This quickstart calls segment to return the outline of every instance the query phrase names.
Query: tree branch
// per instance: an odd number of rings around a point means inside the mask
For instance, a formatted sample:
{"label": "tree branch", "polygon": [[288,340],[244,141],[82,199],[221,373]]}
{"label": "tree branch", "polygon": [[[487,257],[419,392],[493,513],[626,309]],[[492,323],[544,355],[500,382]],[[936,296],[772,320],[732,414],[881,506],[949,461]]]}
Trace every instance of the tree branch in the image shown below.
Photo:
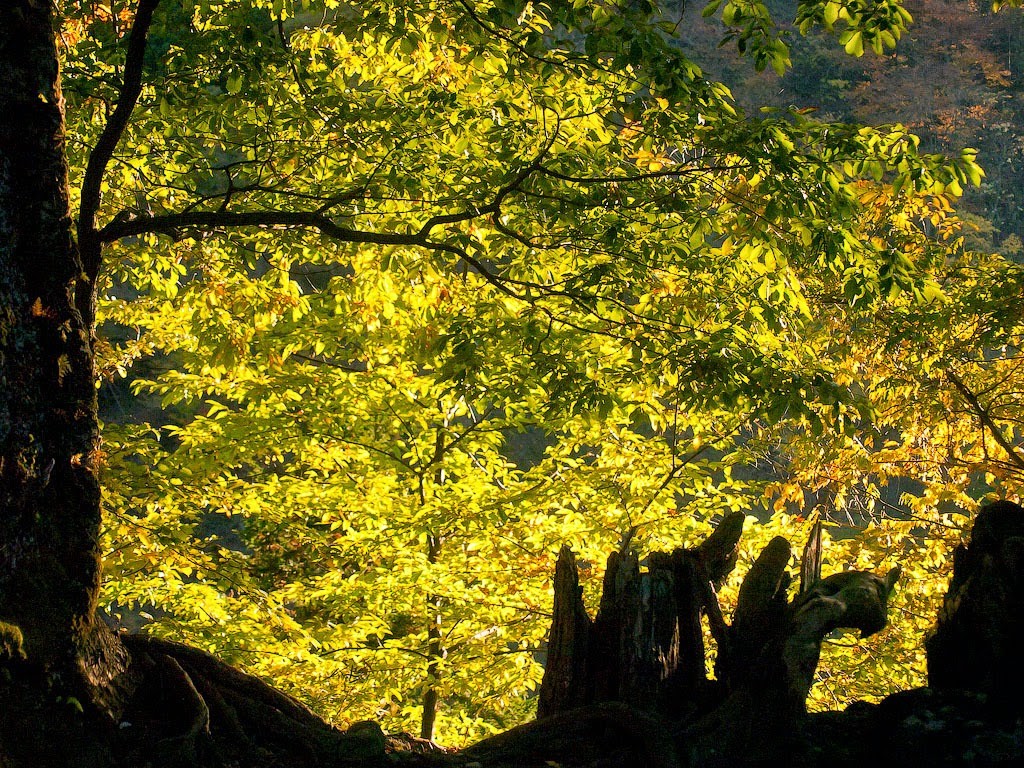
{"label": "tree branch", "polygon": [[[96,233],[99,244],[148,233],[160,233],[178,237],[179,230],[194,227],[213,229],[244,227],[288,227],[313,229],[328,237],[343,242],[389,245],[421,246],[434,250],[452,250],[448,246],[427,240],[435,227],[468,221],[485,216],[499,216],[502,202],[521,187],[530,175],[542,169],[541,164],[559,134],[556,128],[535,157],[508,182],[500,187],[490,203],[454,213],[434,215],[425,222],[416,233],[386,233],[358,230],[338,225],[326,215],[326,209],[341,200],[352,199],[355,195],[351,192],[332,198],[316,211],[226,211],[227,199],[217,211],[200,211],[188,210],[177,213],[114,219]],[[94,206],[90,209],[93,225],[99,202],[99,183],[102,172],[127,122],[129,114],[125,114],[100,167],[96,172]],[[98,161],[104,139],[118,121],[118,114],[125,99],[122,97],[90,160],[86,176],[88,182],[89,172]],[[83,183],[83,214],[87,211],[85,202],[86,190]],[[142,85],[139,81],[132,103],[136,100]],[[231,188],[229,182],[228,199],[232,191],[248,191],[240,188]],[[160,0],[142,0],[155,6]]]}
{"label": "tree branch", "polygon": [[996,443],[1006,452],[1012,464],[1018,469],[1024,470],[1024,457],[1005,435],[996,423],[989,411],[984,407],[975,393],[969,389],[961,379],[951,371],[946,371],[945,375],[947,379],[962,396],[972,411],[979,419],[984,428],[988,429]]}
{"label": "tree branch", "polygon": [[676,178],[693,175],[706,174],[749,169],[753,165],[749,163],[713,165],[693,167],[689,166],[658,171],[645,172],[629,175],[611,176],[576,176],[559,172],[541,165],[537,170],[543,174],[562,181],[579,184],[622,184],[662,178]]}
{"label": "tree branch", "polygon": [[[101,242],[105,243],[128,237],[149,233],[159,233],[180,238],[180,231],[187,228],[218,229],[250,227],[265,228],[302,228],[315,230],[332,239],[343,242],[389,245],[425,245],[425,236],[421,233],[383,233],[352,229],[338,225],[328,217],[317,212],[263,211],[192,211],[180,213],[138,217],[127,219],[115,219],[98,231],[97,235]],[[432,218],[424,227],[438,225]],[[466,214],[463,218],[468,219],[473,215]]]}
{"label": "tree branch", "polygon": [[123,81],[115,108],[90,155],[82,183],[78,230],[79,244],[83,251],[83,266],[89,283],[94,282],[99,269],[100,244],[105,241],[97,237],[97,216],[101,201],[101,183],[108,164],[125,131],[142,90],[142,69],[148,33],[155,10],[161,0],[140,0],[128,39]]}

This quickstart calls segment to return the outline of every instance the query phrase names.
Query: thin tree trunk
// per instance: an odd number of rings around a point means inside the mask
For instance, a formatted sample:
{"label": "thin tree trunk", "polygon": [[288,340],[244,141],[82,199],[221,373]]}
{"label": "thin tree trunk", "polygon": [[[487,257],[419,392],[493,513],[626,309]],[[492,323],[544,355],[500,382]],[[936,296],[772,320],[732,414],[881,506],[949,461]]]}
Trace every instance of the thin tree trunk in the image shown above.
{"label": "thin tree trunk", "polygon": [[[445,655],[442,628],[442,597],[436,594],[429,594],[427,598],[428,630],[427,664],[426,671],[427,680],[422,702],[422,712],[420,738],[433,742],[439,700],[439,696],[436,684],[441,673],[441,664]],[[447,416],[443,422],[443,428],[437,430],[433,456],[431,463],[437,467],[433,478],[436,489],[442,487],[446,479],[445,471],[441,463],[445,452],[444,431],[450,426]],[[443,534],[429,533],[427,542],[428,546],[427,559],[429,564],[434,565],[439,561],[444,540]],[[421,503],[425,503],[426,498],[424,485],[421,478],[420,490]]]}
{"label": "thin tree trunk", "polygon": [[[440,675],[440,664],[444,654],[442,629],[441,602],[440,596],[432,594],[427,597],[428,617],[430,622],[428,629],[427,667],[426,669],[427,681],[422,703],[421,733],[419,737],[433,742],[439,698],[436,683]],[[440,537],[432,534],[428,537],[428,562],[434,564],[438,561],[442,543]]]}

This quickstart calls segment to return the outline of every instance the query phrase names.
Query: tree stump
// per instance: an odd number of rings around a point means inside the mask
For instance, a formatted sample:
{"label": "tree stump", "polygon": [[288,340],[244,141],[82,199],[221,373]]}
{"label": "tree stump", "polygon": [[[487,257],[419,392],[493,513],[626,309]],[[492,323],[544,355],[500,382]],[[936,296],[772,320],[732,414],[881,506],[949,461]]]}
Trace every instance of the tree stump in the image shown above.
{"label": "tree stump", "polygon": [[736,513],[726,516],[713,534],[699,547],[649,555],[646,570],[642,571],[636,553],[629,547],[609,555],[600,607],[592,622],[583,604],[574,557],[567,546],[561,551],[556,568],[554,609],[546,669],[539,696],[538,717],[543,717],[587,705],[609,702],[625,703],[640,710],[678,714],[698,705],[711,688],[705,673],[705,652],[701,616],[708,615],[714,635],[724,641],[724,625],[715,590],[735,566],[744,515]]}
{"label": "tree stump", "polygon": [[[819,524],[804,551],[800,594],[789,600],[791,546],[784,538],[776,537],[764,549],[742,582],[731,626],[723,620],[716,590],[736,565],[744,515],[735,513],[725,516],[711,536],[699,546],[649,555],[644,570],[635,552],[627,546],[609,556],[599,609],[592,622],[583,605],[574,556],[564,547],[556,566],[554,612],[547,665],[540,692],[538,716],[542,720],[575,711],[582,719],[593,716],[596,707],[616,703],[662,723],[651,730],[674,733],[688,764],[713,765],[776,759],[790,751],[805,714],[805,703],[819,659],[821,642],[828,633],[839,627],[859,628],[865,637],[885,627],[887,600],[900,573],[896,568],[884,577],[855,570],[820,578],[821,537]],[[718,651],[714,679],[708,679],[702,619],[706,617]]]}
{"label": "tree stump", "polygon": [[1008,715],[1021,715],[1024,711],[1024,573],[1024,509],[1012,502],[999,501],[982,509],[976,518],[968,544],[958,546],[954,553],[954,572],[938,618],[936,632],[926,641],[929,687],[938,690],[967,690],[984,694],[992,704]]}

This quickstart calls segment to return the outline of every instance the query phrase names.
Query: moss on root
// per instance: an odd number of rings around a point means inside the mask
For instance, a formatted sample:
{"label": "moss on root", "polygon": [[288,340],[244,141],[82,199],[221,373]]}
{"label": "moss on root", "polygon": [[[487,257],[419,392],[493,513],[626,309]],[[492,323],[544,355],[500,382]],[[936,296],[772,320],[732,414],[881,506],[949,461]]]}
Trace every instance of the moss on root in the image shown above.
{"label": "moss on root", "polygon": [[24,661],[26,657],[23,646],[23,636],[20,628],[15,625],[4,622],[0,622],[0,665],[15,660]]}

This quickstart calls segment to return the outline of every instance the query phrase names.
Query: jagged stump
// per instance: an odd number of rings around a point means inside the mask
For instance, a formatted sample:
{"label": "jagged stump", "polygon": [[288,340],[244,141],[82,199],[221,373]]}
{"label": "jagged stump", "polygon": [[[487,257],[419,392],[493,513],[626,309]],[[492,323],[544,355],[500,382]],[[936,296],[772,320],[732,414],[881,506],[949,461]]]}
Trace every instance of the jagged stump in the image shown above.
{"label": "jagged stump", "polygon": [[[779,536],[766,546],[743,581],[731,625],[724,622],[716,591],[736,564],[744,517],[739,512],[726,515],[711,536],[699,546],[648,555],[646,571],[628,544],[609,557],[598,615],[591,621],[583,604],[574,557],[567,547],[561,551],[556,568],[553,621],[546,669],[540,692],[538,715],[541,719],[575,711],[580,718],[595,715],[604,704],[619,703],[659,724],[645,727],[649,733],[673,733],[685,748],[687,763],[712,764],[740,760],[770,760],[782,754],[805,713],[805,701],[813,681],[823,638],[836,627],[859,628],[865,637],[886,626],[886,604],[899,573],[897,568],[884,577],[854,570],[820,579],[821,525],[817,525],[804,552],[800,594],[789,602],[791,546]],[[702,617],[706,617],[718,650],[714,679],[707,678]]]}
{"label": "jagged stump", "polygon": [[927,643],[929,686],[934,689],[966,689],[985,694],[992,704],[1010,714],[1024,714],[1024,547],[1024,508],[1007,501],[999,501],[983,509],[976,519],[968,544],[958,546],[954,552],[954,572],[938,618],[936,631]]}

